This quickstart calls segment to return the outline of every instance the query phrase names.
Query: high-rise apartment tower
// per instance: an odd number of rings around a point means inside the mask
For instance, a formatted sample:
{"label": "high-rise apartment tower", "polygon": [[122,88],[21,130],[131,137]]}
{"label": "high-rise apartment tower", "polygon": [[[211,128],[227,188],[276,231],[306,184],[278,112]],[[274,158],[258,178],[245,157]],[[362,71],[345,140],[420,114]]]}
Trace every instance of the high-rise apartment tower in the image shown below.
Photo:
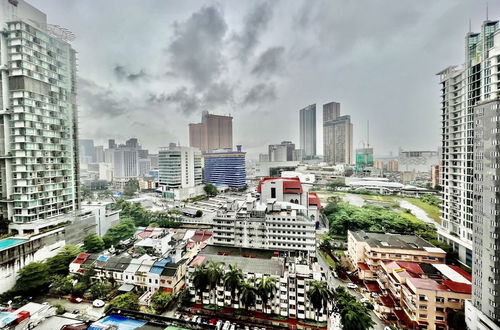
{"label": "high-rise apartment tower", "polygon": [[232,134],[232,116],[225,116],[210,114],[205,110],[202,115],[202,123],[193,123],[189,124],[189,136],[190,146],[200,149],[203,152],[211,152],[215,150],[224,149],[232,150],[233,139]]}
{"label": "high-rise apartment tower", "polygon": [[47,24],[46,15],[22,0],[0,2],[0,71],[1,75],[0,144],[0,175],[1,185],[0,216],[4,222],[11,222],[11,231],[27,233],[36,232],[50,225],[54,225],[80,206],[79,197],[78,129],[76,91],[76,52],[67,41],[71,39],[70,33],[59,28]]}
{"label": "high-rise apartment tower", "polygon": [[312,104],[300,110],[300,119],[299,123],[300,127],[300,147],[303,151],[303,156],[306,158],[310,158],[316,156],[316,104]]}
{"label": "high-rise apartment tower", "polygon": [[349,115],[340,116],[340,103],[335,102],[331,102],[323,105],[323,146],[324,160],[329,163],[334,164],[353,164],[353,127]]}

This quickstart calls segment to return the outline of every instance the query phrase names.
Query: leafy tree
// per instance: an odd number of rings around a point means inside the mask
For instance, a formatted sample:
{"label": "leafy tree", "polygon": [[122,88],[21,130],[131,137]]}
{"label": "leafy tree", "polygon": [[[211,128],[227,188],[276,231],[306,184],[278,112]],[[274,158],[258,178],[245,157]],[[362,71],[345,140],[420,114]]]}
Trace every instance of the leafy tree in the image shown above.
{"label": "leafy tree", "polygon": [[103,238],[104,243],[106,248],[108,248],[112,245],[116,245],[121,241],[132,237],[135,232],[136,228],[133,220],[129,218],[125,218],[120,221],[120,223],[110,228],[106,234]]}
{"label": "leafy tree", "polygon": [[136,294],[132,292],[130,292],[123,294],[119,295],[112,299],[105,309],[106,311],[112,308],[131,310],[135,311],[139,310],[139,298]]}
{"label": "leafy tree", "polygon": [[214,185],[210,184],[205,184],[204,189],[206,195],[210,197],[215,196],[218,194],[218,190],[217,189]]}
{"label": "leafy tree", "polygon": [[231,301],[235,300],[233,299],[236,295],[236,291],[240,289],[241,285],[244,280],[244,276],[242,270],[236,265],[230,264],[229,266],[229,270],[225,273],[223,278],[224,286],[227,290],[231,292]]}
{"label": "leafy tree", "polygon": [[47,259],[46,263],[51,274],[57,274],[64,275],[68,274],[69,270],[69,265],[83,250],[79,247],[74,245],[65,245],[58,254],[51,258]]}
{"label": "leafy tree", "polygon": [[64,307],[60,304],[56,304],[52,306],[55,307],[56,307],[56,313],[57,315],[61,315],[65,313],[66,311]]}
{"label": "leafy tree", "polygon": [[327,283],[323,281],[317,281],[313,280],[310,284],[310,288],[307,293],[308,298],[316,311],[316,316],[318,320],[322,309],[326,315],[328,307],[328,302],[333,299],[333,295],[332,291],[328,288]]}
{"label": "leafy tree", "polygon": [[202,217],[203,215],[203,211],[199,210],[197,210],[195,216],[198,217]]}
{"label": "leafy tree", "polygon": [[100,282],[96,282],[91,285],[88,290],[89,295],[91,299],[99,299],[103,300],[106,299],[113,289],[113,285],[111,283],[104,281]]}
{"label": "leafy tree", "polygon": [[206,268],[202,265],[198,265],[195,269],[191,276],[191,279],[193,283],[193,285],[197,293],[199,294],[201,302],[203,302],[203,292],[208,286],[209,281],[208,278],[208,273]]}
{"label": "leafy tree", "polygon": [[274,297],[276,290],[276,278],[268,276],[267,276],[260,279],[257,286],[257,293],[260,298],[261,298],[263,307],[263,311],[266,312],[267,307],[268,303],[272,296],[273,297]]}
{"label": "leafy tree", "polygon": [[80,281],[74,285],[72,289],[71,294],[75,296],[82,297],[87,290],[88,290],[89,286],[85,281]]}
{"label": "leafy tree", "polygon": [[124,188],[124,195],[129,197],[132,196],[140,189],[138,180],[134,179],[130,179],[125,185]]}
{"label": "leafy tree", "polygon": [[24,295],[37,295],[45,291],[48,287],[51,281],[49,269],[48,264],[38,262],[34,262],[27,265],[20,270],[18,274],[19,274],[17,281],[14,287],[14,291],[22,293]]}
{"label": "leafy tree", "polygon": [[338,286],[335,291],[335,295],[336,299],[335,302],[337,312],[340,314],[343,327],[346,330],[365,330],[370,329],[376,324],[371,318],[370,312],[366,306],[360,302],[342,286]]}
{"label": "leafy tree", "polygon": [[346,187],[345,183],[340,179],[336,179],[331,181],[327,184],[329,190],[336,191],[338,188],[342,187]]}
{"label": "leafy tree", "polygon": [[100,252],[104,250],[104,243],[103,239],[96,234],[95,233],[91,233],[84,238],[83,243],[84,248],[87,252],[92,253],[96,253]]}
{"label": "leafy tree", "polygon": [[136,226],[148,226],[150,222],[157,217],[154,215],[161,213],[159,212],[154,213],[147,210],[140,205],[140,203],[134,202],[135,203],[129,202],[122,199],[117,201],[116,208],[121,210],[120,214],[124,218],[132,218]]}
{"label": "leafy tree", "polygon": [[153,296],[151,299],[151,304],[156,313],[159,314],[163,313],[167,308],[173,298],[172,294],[164,292],[158,290]]}
{"label": "leafy tree", "polygon": [[65,295],[71,293],[73,289],[73,280],[70,276],[66,276],[56,275],[52,277],[51,282],[52,282],[50,286],[50,293],[56,295]]}
{"label": "leafy tree", "polygon": [[111,190],[107,189],[106,190],[100,191],[98,194],[99,198],[102,199],[112,199],[114,200],[113,192]]}
{"label": "leafy tree", "polygon": [[84,185],[82,185],[80,186],[81,196],[83,200],[91,200],[93,197],[93,193],[90,188]]}
{"label": "leafy tree", "polygon": [[192,295],[190,294],[189,290],[186,289],[182,291],[181,292],[179,295],[179,300],[182,306],[190,306],[191,304]]}
{"label": "leafy tree", "polygon": [[432,194],[426,194],[420,198],[423,202],[428,204],[439,208],[440,206],[441,201],[440,198]]}
{"label": "leafy tree", "polygon": [[239,291],[239,295],[240,301],[246,311],[248,312],[249,307],[255,305],[257,294],[257,288],[251,283],[247,281],[244,281],[241,286]]}

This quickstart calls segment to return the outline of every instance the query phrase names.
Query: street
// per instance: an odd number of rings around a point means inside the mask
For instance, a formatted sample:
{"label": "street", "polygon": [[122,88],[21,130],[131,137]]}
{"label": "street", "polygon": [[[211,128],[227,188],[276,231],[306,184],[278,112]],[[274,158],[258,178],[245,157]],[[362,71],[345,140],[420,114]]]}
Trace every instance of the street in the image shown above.
{"label": "street", "polygon": [[[364,298],[359,291],[350,289],[347,288],[345,283],[339,279],[333,276],[333,274],[328,264],[318,252],[316,254],[318,257],[318,262],[325,272],[327,283],[330,289],[334,289],[339,286],[344,286],[348,291],[359,299]],[[378,330],[384,330],[385,324],[377,317],[373,311],[370,312],[373,321],[376,323],[373,329]]]}
{"label": "street", "polygon": [[86,318],[93,320],[97,320],[101,318],[104,314],[104,307],[100,308],[93,307],[91,302],[73,303],[67,299],[61,298],[45,298],[44,301],[49,303],[54,306],[55,305],[60,305],[64,307],[67,312],[72,313],[77,310],[79,315]]}

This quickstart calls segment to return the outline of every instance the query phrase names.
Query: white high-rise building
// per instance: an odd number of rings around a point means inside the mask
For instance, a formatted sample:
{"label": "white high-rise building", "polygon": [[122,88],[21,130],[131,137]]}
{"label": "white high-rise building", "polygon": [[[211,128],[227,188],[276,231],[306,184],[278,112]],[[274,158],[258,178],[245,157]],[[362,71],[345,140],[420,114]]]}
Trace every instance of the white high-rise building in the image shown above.
{"label": "white high-rise building", "polygon": [[194,197],[203,193],[201,160],[202,156],[200,151],[196,148],[188,147],[172,146],[159,149],[159,184],[163,191],[168,192],[166,197],[181,200]]}
{"label": "white high-rise building", "polygon": [[79,196],[78,129],[76,93],[76,53],[69,43],[71,34],[47,24],[46,15],[22,0],[0,2],[0,71],[1,75],[0,116],[0,176],[1,184],[0,215],[3,221],[10,222],[10,231],[17,233],[32,233],[67,220],[69,215],[80,207]]}
{"label": "white high-rise building", "polygon": [[500,104],[497,100],[500,96],[500,33],[498,21],[484,21],[480,33],[467,33],[465,40],[465,65],[461,68],[449,67],[438,73],[441,80],[442,139],[441,182],[443,189],[442,214],[442,228],[438,231],[440,240],[448,242],[458,251],[461,261],[473,268],[473,302],[466,301],[466,321],[468,329],[500,329],[500,241],[499,196],[500,154],[498,147],[500,143]]}
{"label": "white high-rise building", "polygon": [[139,157],[137,148],[120,147],[122,148],[114,149],[113,153],[114,171],[114,178],[137,178],[139,175]]}

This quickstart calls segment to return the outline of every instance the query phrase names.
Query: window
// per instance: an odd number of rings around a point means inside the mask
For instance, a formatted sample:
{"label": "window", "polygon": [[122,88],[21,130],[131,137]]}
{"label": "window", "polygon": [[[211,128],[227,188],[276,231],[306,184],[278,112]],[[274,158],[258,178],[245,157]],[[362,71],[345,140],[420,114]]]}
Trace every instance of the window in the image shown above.
{"label": "window", "polygon": [[445,299],[442,297],[436,296],[436,302],[440,303],[444,303]]}
{"label": "window", "polygon": [[276,188],[272,187],[271,190],[271,198],[276,198]]}

